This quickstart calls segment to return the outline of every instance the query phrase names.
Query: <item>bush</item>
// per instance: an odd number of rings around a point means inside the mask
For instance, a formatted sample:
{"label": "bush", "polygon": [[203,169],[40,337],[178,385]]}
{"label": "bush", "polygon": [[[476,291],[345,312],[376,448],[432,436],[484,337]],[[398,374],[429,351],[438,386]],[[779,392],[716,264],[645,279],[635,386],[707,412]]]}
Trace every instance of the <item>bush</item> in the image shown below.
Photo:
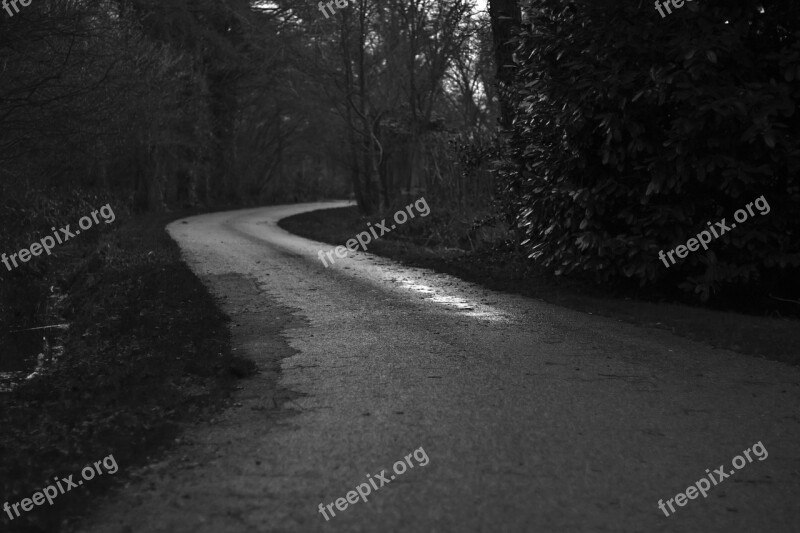
{"label": "bush", "polygon": [[[22,187],[15,183],[8,184],[0,182],[0,252],[10,255],[53,233],[50,228],[61,228],[70,223],[74,230],[79,219],[106,204],[110,203],[118,220],[127,214],[129,201],[122,196],[102,191],[75,188],[30,186]],[[47,289],[47,282],[56,277],[65,255],[84,252],[92,248],[101,235],[100,226],[84,233],[79,237],[54,249],[52,255],[33,260],[10,271],[0,263],[0,325],[5,330],[35,326],[35,315],[41,304],[40,299],[51,291]],[[5,340],[4,333],[0,333],[0,339]]]}
{"label": "bush", "polygon": [[[529,20],[518,40],[514,131],[503,152],[498,178],[502,185],[505,215],[521,232],[526,253],[557,273],[592,273],[598,282],[632,279],[643,285],[660,281],[699,293],[705,298],[719,288],[757,284],[768,288],[795,277],[800,261],[800,234],[795,216],[800,205],[800,120],[795,108],[800,96],[800,16],[786,17],[799,10],[788,0],[766,3],[743,1],[732,7],[713,0],[691,3],[662,19],[651,4],[620,3],[609,0],[581,0],[568,4],[555,0],[532,0],[528,6]],[[705,228],[706,221],[731,220],[734,211],[764,194],[772,209],[769,215],[749,221],[667,270],[657,258],[659,250],[670,250]]]}

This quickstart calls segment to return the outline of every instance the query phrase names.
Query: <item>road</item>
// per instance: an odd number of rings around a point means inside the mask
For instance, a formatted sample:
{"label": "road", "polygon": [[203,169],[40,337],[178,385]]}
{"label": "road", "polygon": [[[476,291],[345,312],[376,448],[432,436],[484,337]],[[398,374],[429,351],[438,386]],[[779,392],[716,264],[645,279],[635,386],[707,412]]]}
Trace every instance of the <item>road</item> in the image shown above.
{"label": "road", "polygon": [[[83,525],[86,532],[507,532],[800,531],[800,369],[712,348],[659,330],[643,328],[550,305],[534,299],[497,293],[455,279],[358,252],[325,268],[316,254],[332,247],[291,235],[275,225],[280,218],[312,209],[344,205],[340,202],[271,207],[197,216],[169,225],[187,260],[231,317],[234,346],[257,361],[263,372],[242,382],[233,406],[208,423],[189,427],[175,448],[152,465],[130,472],[131,484],[107,497]],[[768,456],[750,462],[668,516],[657,507],[719,467],[733,471],[731,460],[760,441]],[[335,502],[367,481],[369,473],[378,488],[357,503]],[[392,466],[407,457],[414,467],[396,476]],[[375,480],[383,469],[388,484]]]}

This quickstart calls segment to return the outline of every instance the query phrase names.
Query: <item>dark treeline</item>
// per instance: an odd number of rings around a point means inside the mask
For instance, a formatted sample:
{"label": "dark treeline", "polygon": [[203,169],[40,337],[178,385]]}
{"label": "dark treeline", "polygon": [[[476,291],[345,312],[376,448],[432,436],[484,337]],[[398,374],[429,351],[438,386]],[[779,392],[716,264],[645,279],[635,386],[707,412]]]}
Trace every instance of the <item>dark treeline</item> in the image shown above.
{"label": "dark treeline", "polygon": [[172,205],[275,202],[354,192],[366,212],[384,208],[401,191],[434,187],[461,190],[461,198],[491,194],[485,183],[454,183],[451,156],[454,133],[466,137],[491,130],[492,75],[491,40],[486,19],[472,14],[471,3],[444,1],[364,3],[340,10],[328,19],[313,5],[302,2],[283,2],[263,7],[261,2],[184,0],[152,1],[133,0],[96,2],[50,1],[36,2],[13,17],[0,17],[0,47],[5,65],[0,84],[0,155],[4,182],[20,179],[38,184],[69,184],[82,187],[102,186],[132,193],[137,208],[155,210]]}
{"label": "dark treeline", "polygon": [[[75,187],[103,187],[126,195],[137,209],[160,210],[167,206],[233,202],[265,186],[267,179],[254,179],[271,158],[268,134],[259,130],[251,150],[236,149],[237,138],[252,120],[263,121],[268,112],[262,108],[258,116],[245,116],[245,111],[259,93],[273,93],[275,65],[281,59],[269,52],[270,44],[264,37],[272,30],[270,19],[251,11],[247,2],[55,1],[36,2],[13,17],[0,17],[0,48],[5,66],[0,85],[0,153],[3,181],[23,181],[40,186],[69,184]],[[271,107],[280,106],[280,94],[272,94]],[[253,171],[240,173],[242,167]]]}
{"label": "dark treeline", "polygon": [[[424,194],[463,234],[455,241],[471,243],[480,223],[496,228],[492,245],[507,238],[522,253],[555,273],[587,274],[601,282],[626,280],[682,288],[705,298],[728,287],[752,288],[785,296],[800,263],[798,222],[800,153],[798,9],[792,1],[694,1],[663,19],[650,3],[577,0],[495,0],[480,14],[471,0],[358,0],[324,15],[315,3],[286,0],[266,3],[243,0],[41,0],[10,16],[0,12],[0,184],[6,224],[35,232],[44,222],[18,215],[30,198],[44,196],[52,213],[76,191],[99,189],[113,194],[133,210],[249,205],[354,195],[365,214],[377,213]],[[772,212],[741,225],[706,251],[696,252],[668,269],[658,260],[658,251],[671,249],[763,194]]]}

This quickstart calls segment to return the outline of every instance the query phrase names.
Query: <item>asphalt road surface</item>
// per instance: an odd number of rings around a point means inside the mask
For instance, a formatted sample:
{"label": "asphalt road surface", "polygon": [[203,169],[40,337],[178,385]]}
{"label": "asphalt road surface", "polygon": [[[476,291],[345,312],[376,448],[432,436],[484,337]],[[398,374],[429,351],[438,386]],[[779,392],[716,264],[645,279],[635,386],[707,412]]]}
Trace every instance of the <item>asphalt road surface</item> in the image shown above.
{"label": "asphalt road surface", "polygon": [[[128,472],[133,481],[107,497],[84,524],[84,531],[107,532],[588,532],[795,532],[800,531],[800,370],[786,365],[713,349],[660,330],[642,328],[553,306],[534,299],[497,293],[433,272],[410,268],[359,251],[325,269],[316,253],[333,247],[294,236],[275,226],[278,219],[312,209],[346,205],[339,202],[272,207],[204,215],[173,223],[168,229],[183,249],[187,261],[210,288],[231,318],[235,347],[257,361],[263,372],[242,382],[233,406],[209,423],[190,427],[173,451],[144,468]],[[678,498],[669,517],[657,505],[694,485],[721,466],[726,477],[693,499]]]}

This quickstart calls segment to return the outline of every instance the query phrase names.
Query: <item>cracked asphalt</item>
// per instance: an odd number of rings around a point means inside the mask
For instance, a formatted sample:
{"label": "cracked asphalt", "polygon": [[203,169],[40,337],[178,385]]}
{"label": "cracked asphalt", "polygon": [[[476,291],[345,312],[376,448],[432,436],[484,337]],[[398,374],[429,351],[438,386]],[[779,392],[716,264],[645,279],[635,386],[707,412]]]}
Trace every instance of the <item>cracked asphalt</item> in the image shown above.
{"label": "cracked asphalt", "polygon": [[[275,225],[279,219],[304,211],[347,204],[332,202],[271,207],[211,214],[178,221],[168,227],[193,270],[202,278],[231,318],[234,347],[256,361],[262,373],[243,381],[232,406],[210,423],[189,427],[175,448],[147,467],[127,471],[131,482],[102,500],[80,530],[88,532],[505,532],[800,531],[800,369],[716,349],[654,329],[643,328],[550,305],[534,299],[493,292],[456,279],[358,252],[325,269],[316,254],[333,247],[291,235]],[[332,503],[421,446],[430,463],[415,467],[326,522],[317,506]],[[754,460],[666,518],[657,501],[671,499],[721,464],[729,471],[732,459],[759,441],[768,452],[766,460]]]}

